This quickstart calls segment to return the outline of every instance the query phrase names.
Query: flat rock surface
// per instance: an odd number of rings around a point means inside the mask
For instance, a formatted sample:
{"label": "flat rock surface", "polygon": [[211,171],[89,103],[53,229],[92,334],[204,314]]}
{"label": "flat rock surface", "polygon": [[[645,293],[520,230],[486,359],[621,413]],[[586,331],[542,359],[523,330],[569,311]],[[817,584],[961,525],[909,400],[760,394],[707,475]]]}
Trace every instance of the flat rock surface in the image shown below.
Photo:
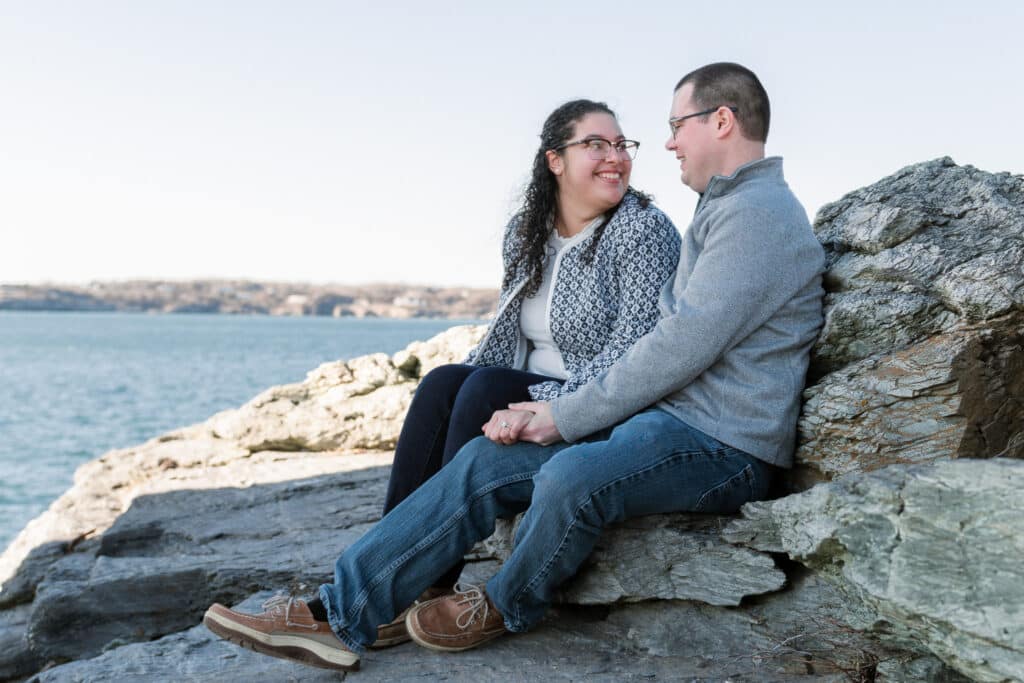
{"label": "flat rock surface", "polygon": [[[896,657],[859,635],[832,625],[829,615],[838,610],[841,599],[827,583],[802,575],[791,589],[744,611],[680,601],[638,604],[609,608],[556,608],[539,627],[528,633],[503,637],[479,649],[455,654],[431,653],[411,643],[366,654],[356,675],[325,671],[266,657],[221,641],[199,625],[152,642],[126,645],[96,657],[51,668],[31,680],[46,683],[171,680],[248,682],[253,681],[335,681],[349,678],[360,681],[437,680],[464,681],[631,681],[768,682],[801,681],[848,682],[847,671],[870,670],[879,662]],[[269,593],[257,593],[237,606],[241,611],[256,611]]]}
{"label": "flat rock surface", "polygon": [[39,669],[42,663],[29,649],[26,637],[26,633],[31,611],[31,605],[23,605],[15,608],[0,611],[0,654],[0,680],[15,679],[30,674]]}
{"label": "flat rock surface", "polygon": [[[236,602],[257,589],[277,587],[308,590],[330,576],[336,554],[364,532],[379,516],[391,453],[357,455],[306,454],[334,472],[310,478],[267,483],[241,488],[172,491],[136,497],[131,505],[104,534],[52,559],[44,571],[37,567],[32,575],[38,583],[25,587],[34,597],[27,633],[35,655],[44,661],[94,656],[114,643],[159,637],[194,624],[211,602]],[[297,453],[277,454],[285,461],[297,463]]]}
{"label": "flat rock surface", "polygon": [[[388,476],[387,454],[355,456],[334,464],[346,470],[316,477],[235,488],[171,491],[137,497],[105,533],[64,553],[46,552],[15,585],[35,598],[27,631],[34,655],[45,661],[93,657],[112,644],[160,637],[194,624],[211,602],[236,603],[255,590],[281,588],[307,594],[331,576],[335,557],[378,520]],[[564,603],[589,604],[676,598],[700,599],[711,604],[738,605],[744,596],[781,589],[787,579],[768,555],[724,543],[718,533],[724,521],[714,516],[679,516],[641,518],[610,530],[593,559],[560,597]],[[285,461],[297,461],[302,454],[277,453]],[[329,459],[327,454],[308,454],[304,457]]]}
{"label": "flat rock surface", "polygon": [[[244,609],[257,612],[259,603],[278,588],[304,596],[329,575],[335,555],[377,519],[386,480],[388,454],[343,455],[263,452],[271,473],[286,462],[299,472],[301,459],[322,459],[321,465],[350,470],[296,480],[274,481],[237,488],[172,491],[138,497],[104,534],[69,548],[57,545],[36,557],[34,602],[2,613],[16,616],[6,634],[16,640],[26,627],[34,648],[6,651],[0,661],[11,673],[49,661],[78,660],[43,671],[33,681],[151,680],[338,680],[339,675],[267,658],[220,641],[197,624],[210,602],[242,603]],[[672,600],[617,606],[557,607],[542,627],[528,634],[505,638],[482,650],[454,655],[430,654],[411,644],[367,655],[359,680],[613,680],[734,680],[738,681],[845,680],[842,670],[867,668],[894,655],[854,632],[833,626],[843,606],[831,586],[811,576],[798,576],[791,588],[736,609]],[[674,531],[672,540],[695,552],[718,530],[719,518],[685,519],[638,519],[628,533]],[[494,561],[477,561],[467,567],[468,579],[485,579],[497,568]],[[744,550],[767,561],[765,574],[782,576],[768,557]],[[615,557],[614,540],[601,550],[603,562]],[[686,533],[694,534],[696,545],[686,545]]]}

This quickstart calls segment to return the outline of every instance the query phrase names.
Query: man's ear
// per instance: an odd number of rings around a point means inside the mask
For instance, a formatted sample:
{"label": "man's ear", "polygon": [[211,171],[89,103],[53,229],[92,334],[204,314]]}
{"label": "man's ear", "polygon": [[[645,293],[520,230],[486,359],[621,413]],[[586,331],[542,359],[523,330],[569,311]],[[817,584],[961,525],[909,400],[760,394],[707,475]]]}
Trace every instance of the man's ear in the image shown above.
{"label": "man's ear", "polygon": [[564,165],[562,156],[553,150],[549,150],[545,153],[549,170],[557,176],[562,174]]}
{"label": "man's ear", "polygon": [[735,114],[728,107],[722,106],[712,115],[717,137],[721,138],[726,136],[735,129],[738,125],[735,118]]}

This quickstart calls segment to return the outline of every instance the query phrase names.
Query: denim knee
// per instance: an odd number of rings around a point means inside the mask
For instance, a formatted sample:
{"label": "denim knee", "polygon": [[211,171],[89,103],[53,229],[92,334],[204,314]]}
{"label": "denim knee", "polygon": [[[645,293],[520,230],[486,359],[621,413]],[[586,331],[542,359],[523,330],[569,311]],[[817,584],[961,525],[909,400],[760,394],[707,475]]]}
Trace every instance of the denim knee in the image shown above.
{"label": "denim knee", "polygon": [[595,489],[593,483],[579,476],[572,464],[567,458],[560,458],[556,455],[541,467],[533,479],[534,489],[531,507],[535,506],[540,514],[556,514],[562,519],[582,523],[595,530],[600,530],[610,524],[620,521],[625,517],[623,507],[616,504],[613,496],[602,495],[601,488]]}
{"label": "denim knee", "polygon": [[478,486],[484,484],[490,476],[488,465],[500,457],[498,453],[499,445],[482,436],[473,439],[462,447],[445,467],[451,470],[452,477],[459,482],[464,482],[467,488],[465,493],[470,493]]}
{"label": "denim knee", "polygon": [[[475,500],[485,493],[495,491],[499,502],[503,504],[513,501],[520,502],[525,506],[529,502],[532,489],[531,479],[536,475],[536,468],[530,457],[518,457],[512,450],[517,447],[497,444],[482,436],[470,440],[441,471],[449,470],[447,495],[467,501]],[[514,491],[506,487],[515,484]]]}

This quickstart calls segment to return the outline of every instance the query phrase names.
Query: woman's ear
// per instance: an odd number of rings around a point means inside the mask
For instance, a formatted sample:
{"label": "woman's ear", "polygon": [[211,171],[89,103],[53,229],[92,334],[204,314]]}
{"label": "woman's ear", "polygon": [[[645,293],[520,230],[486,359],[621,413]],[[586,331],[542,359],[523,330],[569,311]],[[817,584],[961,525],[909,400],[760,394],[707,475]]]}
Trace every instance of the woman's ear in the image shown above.
{"label": "woman's ear", "polygon": [[549,150],[545,152],[549,170],[557,176],[562,174],[564,166],[562,156],[553,150]]}

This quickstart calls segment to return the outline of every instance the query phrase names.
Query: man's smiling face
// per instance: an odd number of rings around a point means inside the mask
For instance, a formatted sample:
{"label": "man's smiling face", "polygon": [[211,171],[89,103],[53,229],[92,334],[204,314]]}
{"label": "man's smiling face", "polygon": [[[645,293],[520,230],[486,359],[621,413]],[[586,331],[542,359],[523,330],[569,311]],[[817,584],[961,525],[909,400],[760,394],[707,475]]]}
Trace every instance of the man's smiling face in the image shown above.
{"label": "man's smiling face", "polygon": [[[680,163],[681,179],[683,183],[698,193],[703,193],[712,177],[716,173],[717,159],[715,128],[712,115],[689,118],[675,124],[673,133],[666,143],[666,149],[674,153]],[[675,92],[670,112],[670,118],[682,117],[702,110],[692,101],[693,85],[688,83]]]}

